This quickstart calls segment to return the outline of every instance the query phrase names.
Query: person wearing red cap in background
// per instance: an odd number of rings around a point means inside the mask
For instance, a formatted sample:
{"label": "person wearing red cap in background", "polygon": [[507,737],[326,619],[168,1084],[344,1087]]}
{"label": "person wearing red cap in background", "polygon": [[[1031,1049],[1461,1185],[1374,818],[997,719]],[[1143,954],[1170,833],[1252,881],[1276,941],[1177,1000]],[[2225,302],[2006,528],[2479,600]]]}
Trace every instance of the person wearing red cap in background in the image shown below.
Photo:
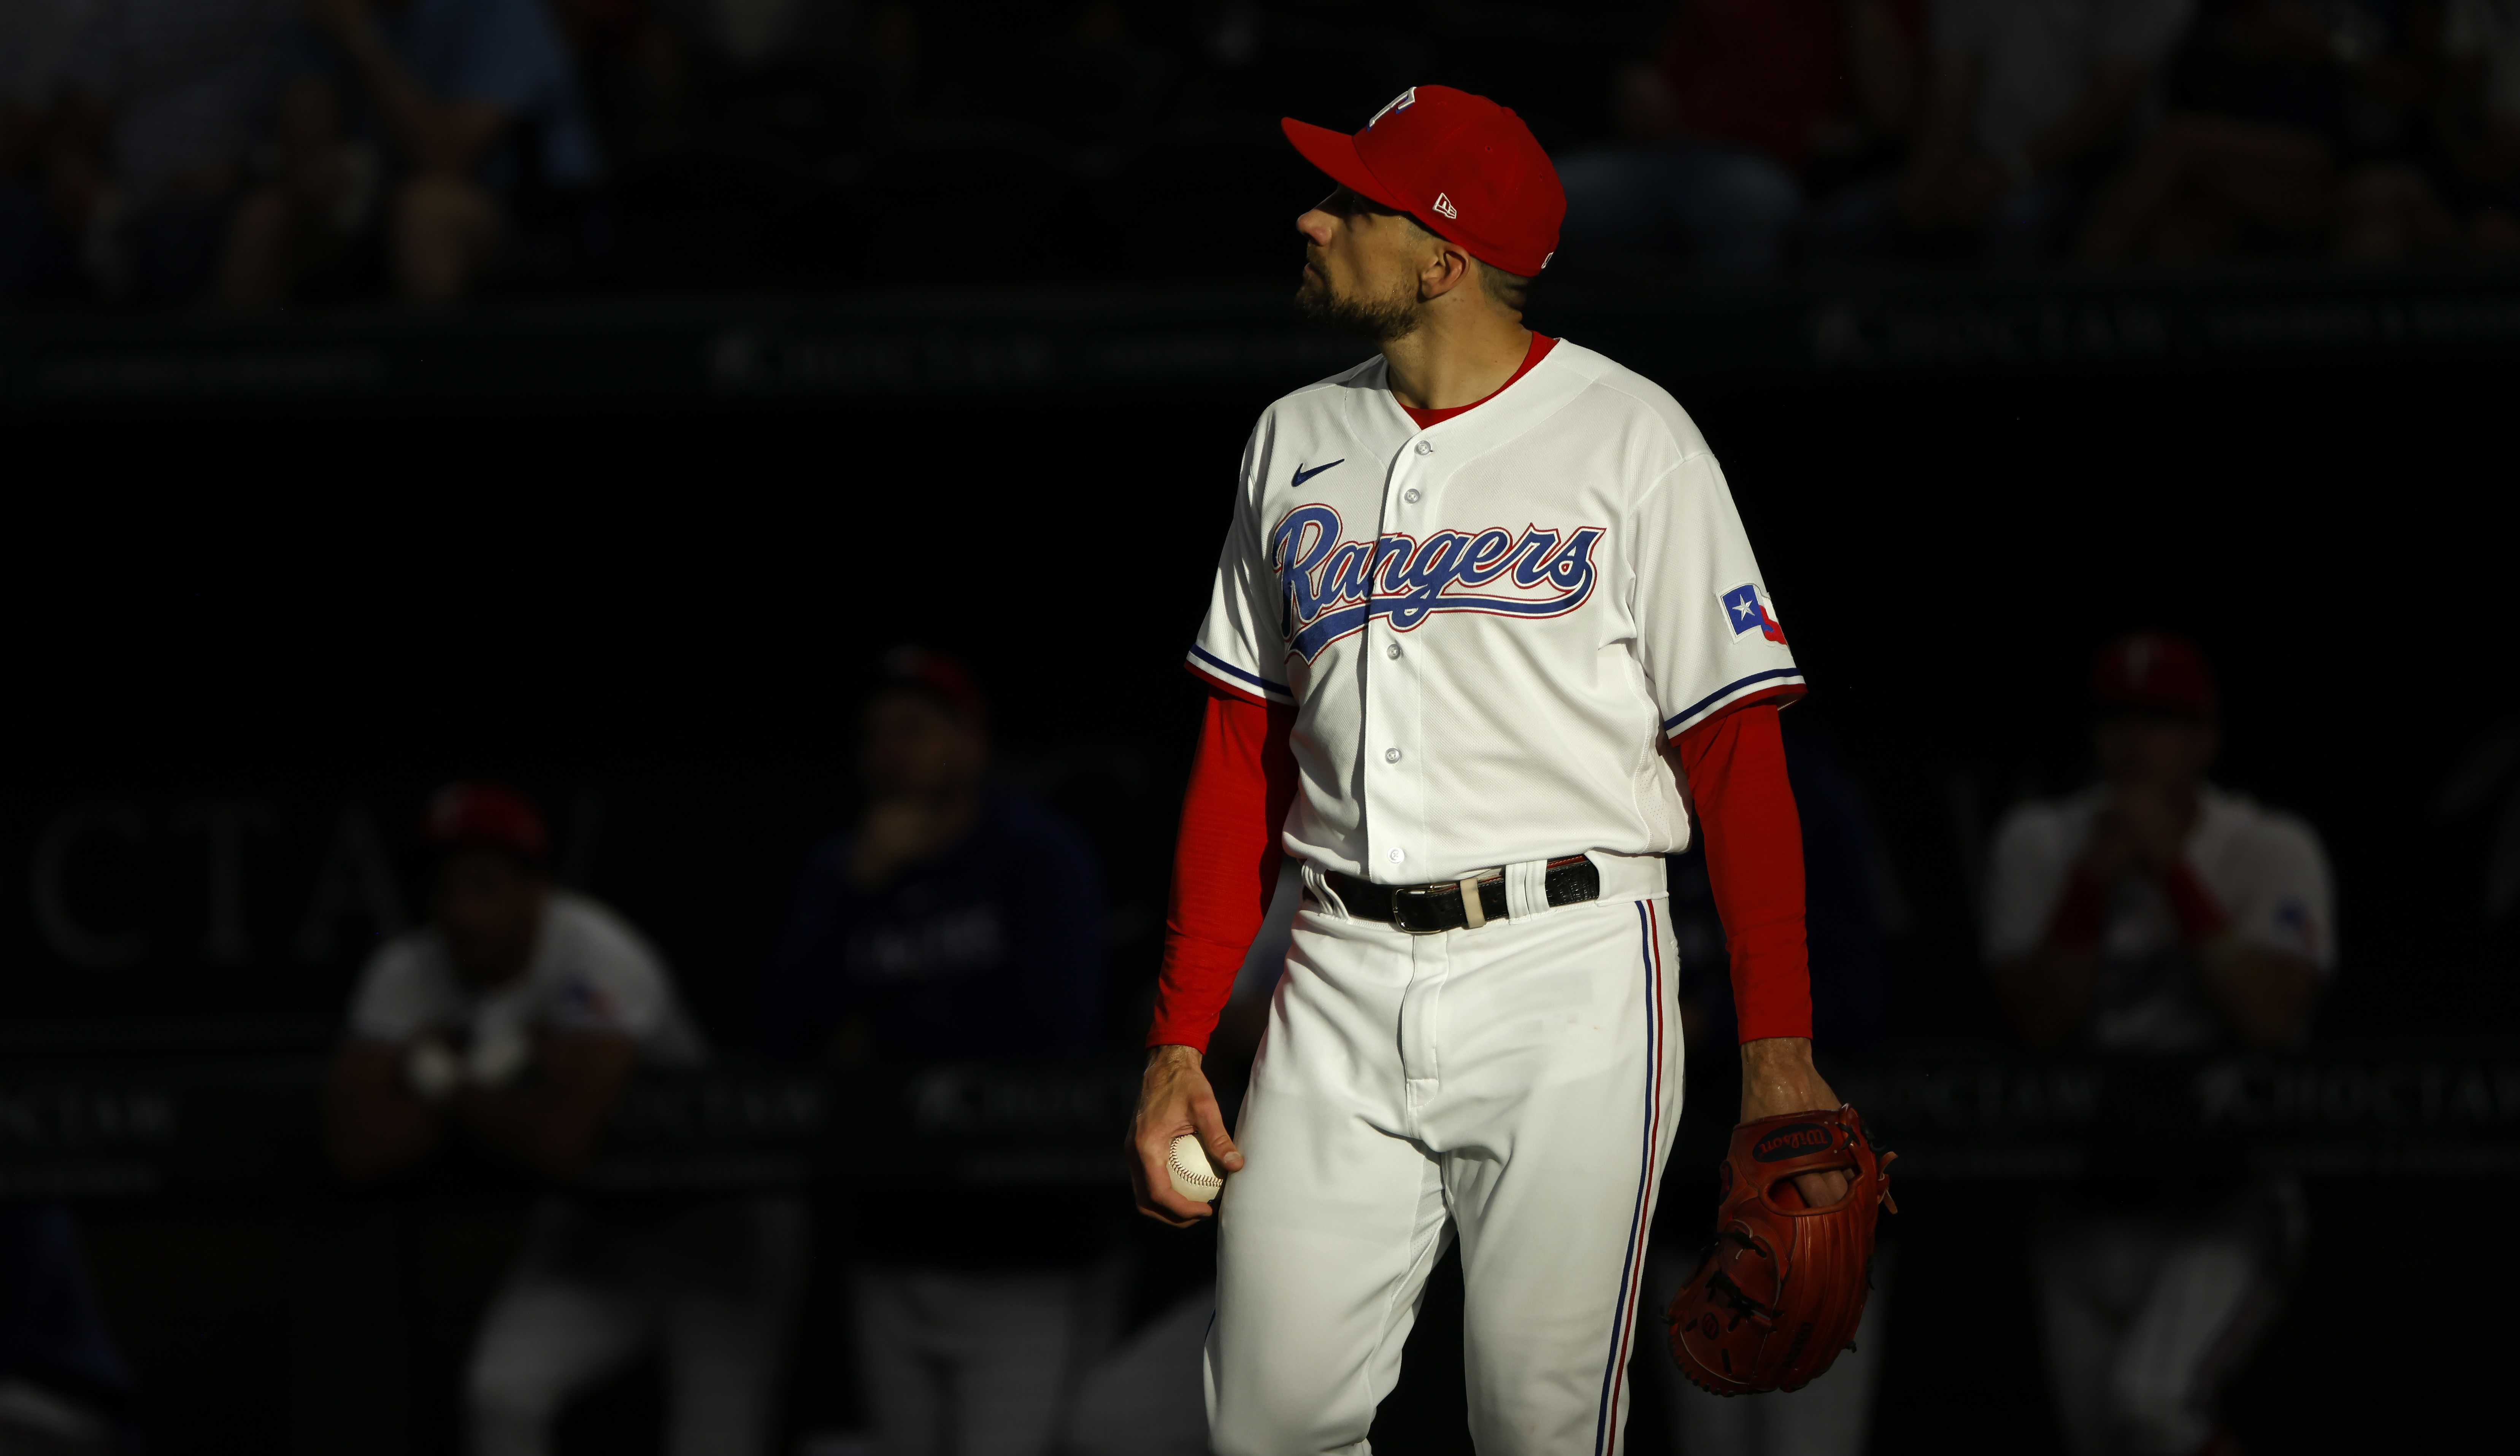
{"label": "person wearing red cap in background", "polygon": [[[2000,1000],[2026,1045],[2143,1053],[2296,1045],[2336,964],[2331,876],[2318,836],[2304,821],[2215,787],[2203,776],[2218,748],[2216,692],[2202,656],[2182,638],[2142,633],[2110,643],[2094,668],[2094,744],[2102,780],[2078,795],[2017,806],[1999,828],[1992,857],[1985,947]],[[2215,1448],[2217,1380],[2235,1367],[2272,1306],[2282,1265],[2303,1230],[2299,1189],[2288,1181],[2182,1176],[2175,1186],[2093,1189],[2049,1216],[2035,1257],[2051,1387],[2070,1446],[2083,1456],[2176,1456]]]}
{"label": "person wearing red cap in background", "polygon": [[[1141,1211],[1184,1226],[1211,1214],[1167,1173],[1174,1139],[1194,1135],[1228,1176],[1220,1205],[1218,1309],[1205,1353],[1212,1445],[1225,1456],[1363,1450],[1431,1268],[1458,1233],[1463,1253],[1468,1426],[1484,1456],[1620,1449],[1652,1202],[1680,1107],[1674,955],[1663,857],[1688,847],[1693,807],[1730,942],[1747,1119],[1840,1106],[1812,1066],[1800,839],[1776,713],[1804,684],[1721,472],[1690,419],[1661,388],[1596,353],[1522,326],[1527,291],[1554,251],[1565,199],[1550,159],[1515,113],[1483,97],[1424,84],[1401,94],[1353,135],[1286,120],[1288,139],[1337,186],[1295,224],[1306,244],[1300,308],[1372,338],[1377,357],[1273,404],[1251,437],[1208,615],[1187,659],[1210,694],[1184,813],[1147,1068],[1129,1143]],[[1235,1136],[1228,1136],[1201,1060],[1288,854],[1299,862],[1305,892]],[[1815,1208],[1845,1196],[1841,1172],[1799,1178]]]}
{"label": "person wearing red cap in background", "polygon": [[[376,1181],[417,1166],[454,1140],[563,1189],[584,1169],[635,1067],[689,1067],[708,1054],[658,954],[609,907],[551,882],[549,833],[537,810],[514,791],[492,783],[451,783],[429,799],[422,830],[430,858],[430,923],[381,946],[363,972],[327,1088],[328,1140],[334,1164],[350,1181]],[[467,1376],[469,1449],[478,1456],[529,1456],[546,1450],[563,1402],[652,1346],[661,1348],[668,1380],[666,1451],[672,1456],[739,1456],[767,1450],[775,1423],[778,1365],[803,1249],[800,1212],[785,1201],[659,1198],[632,1208],[590,1206],[556,1192],[536,1207],[526,1244],[484,1318]]]}

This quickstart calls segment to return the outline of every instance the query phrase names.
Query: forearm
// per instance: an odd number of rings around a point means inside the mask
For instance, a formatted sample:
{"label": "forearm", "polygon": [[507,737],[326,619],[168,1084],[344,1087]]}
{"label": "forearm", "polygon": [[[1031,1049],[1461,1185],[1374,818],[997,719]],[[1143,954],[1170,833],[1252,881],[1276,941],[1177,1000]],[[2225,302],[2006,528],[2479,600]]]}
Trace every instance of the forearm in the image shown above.
{"label": "forearm", "polygon": [[330,203],[343,183],[336,98],[329,84],[310,81],[293,86],[282,99],[277,128],[283,182],[301,204],[320,207]]}
{"label": "forearm", "polygon": [[1769,1037],[1741,1043],[1742,1088],[1742,1122],[1788,1112],[1831,1109],[1837,1105],[1835,1095],[1814,1067],[1811,1040],[1807,1037]]}
{"label": "forearm", "polygon": [[2247,1045],[2277,1049],[2296,1043],[2306,1030],[2319,991],[2318,973],[2305,961],[2227,938],[2204,947],[2201,956],[2206,986],[2232,1029]]}
{"label": "forearm", "polygon": [[449,171],[452,163],[436,104],[408,76],[382,44],[369,37],[350,49],[353,70],[390,139],[421,172]]}
{"label": "forearm", "polygon": [[1203,1048],[1269,906],[1283,857],[1281,831],[1294,789],[1294,766],[1288,742],[1292,712],[1212,691],[1207,705],[1176,846],[1163,953],[1148,1044]]}
{"label": "forearm", "polygon": [[2102,65],[2091,87],[2070,110],[2032,140],[2024,155],[2034,172],[2045,172],[2071,164],[2112,140],[2125,124],[2139,94],[2144,74],[2141,68],[2123,63]]}
{"label": "forearm", "polygon": [[1805,883],[1800,823],[1781,742],[1776,704],[1762,701],[1690,728],[1676,747],[1697,812],[1710,884],[1726,934],[1740,1037],[1745,1042],[1771,1037],[1809,1038],[1812,1023],[1805,919]]}
{"label": "forearm", "polygon": [[444,176],[461,175],[470,170],[494,125],[478,114],[483,109],[451,104],[430,95],[414,79],[371,29],[340,37],[338,43],[362,91],[366,94],[386,134],[417,172]]}
{"label": "forearm", "polygon": [[365,1181],[387,1176],[425,1160],[438,1146],[442,1133],[441,1124],[431,1108],[399,1086],[335,1095],[327,1120],[328,1147],[334,1167],[345,1179]]}

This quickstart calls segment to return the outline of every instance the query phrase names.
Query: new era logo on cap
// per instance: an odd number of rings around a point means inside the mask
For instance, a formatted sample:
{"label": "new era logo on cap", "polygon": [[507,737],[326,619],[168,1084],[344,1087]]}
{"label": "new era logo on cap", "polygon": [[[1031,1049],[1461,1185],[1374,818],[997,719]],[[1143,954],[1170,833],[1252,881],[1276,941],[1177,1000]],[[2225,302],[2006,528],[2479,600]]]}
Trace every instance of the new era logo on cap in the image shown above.
{"label": "new era logo on cap", "polygon": [[1548,155],[1516,113],[1484,97],[1432,84],[1412,87],[1393,99],[1361,130],[1351,135],[1286,118],[1282,123],[1286,136],[1306,157],[1339,183],[1372,201],[1407,213],[1481,261],[1513,275],[1536,276],[1552,256],[1565,210],[1564,193]]}

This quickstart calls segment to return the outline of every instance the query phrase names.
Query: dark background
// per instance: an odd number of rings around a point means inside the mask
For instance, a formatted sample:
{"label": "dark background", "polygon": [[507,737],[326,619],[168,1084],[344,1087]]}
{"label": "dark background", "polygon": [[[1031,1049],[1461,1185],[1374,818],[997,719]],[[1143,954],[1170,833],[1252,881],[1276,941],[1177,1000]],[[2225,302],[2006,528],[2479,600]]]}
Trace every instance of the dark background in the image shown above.
{"label": "dark background", "polygon": [[[746,993],[804,848],[846,815],[854,705],[880,649],[915,640],[966,656],[991,690],[1006,768],[1085,819],[1109,858],[1127,974],[1144,975],[1198,691],[1177,663],[1204,601],[1235,461],[1263,391],[1229,399],[954,401],[651,417],[604,414],[19,423],[18,442],[62,483],[24,496],[8,566],[21,824],[85,796],[136,793],[161,811],[221,787],[293,796],[282,831],[247,842],[248,897],[306,876],[344,785],[364,798],[396,844],[420,791],[448,772],[505,774],[536,787],[562,822],[563,859],[655,934],[723,1039],[745,1038]],[[2221,781],[2311,818],[2335,860],[2346,966],[2323,1032],[2467,1031],[2510,1017],[2510,929],[2482,913],[2492,806],[2446,814],[2444,793],[2515,713],[2499,647],[2514,603],[2490,503],[2509,472],[2502,375],[2418,371],[2319,377],[2005,378],[1683,388],[1731,479],[1815,689],[1805,706],[1867,788],[1908,904],[1896,1029],[1907,1038],[1992,1034],[1973,967],[1966,841],[2020,793],[2069,788],[2088,772],[2081,696],[2091,653],[2127,629],[2188,633],[2218,668],[2228,707]],[[203,965],[181,949],[198,927],[202,847],[166,831],[150,850],[165,895],[136,916],[159,918],[170,951],[125,973],[45,975],[25,918],[1,995],[18,1015],[333,1011],[341,979]],[[286,940],[292,908],[254,898],[255,941]]]}
{"label": "dark background", "polygon": [[[748,1044],[758,977],[807,849],[851,818],[854,716],[878,653],[917,640],[966,658],[991,696],[1003,774],[1082,822],[1106,863],[1116,1056],[1137,1044],[1200,688],[1178,665],[1204,604],[1242,439],[1266,402],[1367,351],[1293,327],[1294,216],[1323,187],[1276,134],[1279,113],[1353,125],[1407,84],[1431,78],[1508,99],[1556,152],[1605,134],[1611,69],[1650,42],[1667,5],[1482,6],[1444,13],[1323,3],[1272,6],[1253,67],[1204,50],[1219,6],[1133,9],[1137,49],[1090,66],[1158,66],[1158,82],[1100,91],[1046,11],[973,4],[920,107],[971,124],[892,149],[828,109],[846,66],[697,67],[689,130],[624,162],[608,198],[621,245],[559,278],[503,277],[472,313],[431,320],[356,302],[249,325],[56,299],[0,321],[0,728],[15,767],[0,792],[0,1052],[23,1062],[321,1052],[376,925],[350,915],[317,954],[300,932],[342,824],[364,822],[404,872],[421,796],[454,774],[514,779],[553,812],[564,875],[616,904],[660,946],[714,1039]],[[1721,456],[1813,693],[1793,714],[1824,735],[1868,796],[1896,886],[1892,1056],[2001,1041],[1979,966],[1972,886],[2002,810],[2087,779],[2086,673],[2101,643],[2132,629],[2193,637],[2222,680],[2226,739],[2218,780],[2311,820],[2337,871],[2342,972],[2313,1033],[2317,1046],[2437,1045],[2520,1033],[2520,918],[2489,893],[2498,854],[2520,854],[2520,698],[2508,526],[2520,281],[2448,265],[2349,272],[2296,259],[2127,276],[1815,276],[1731,291],[1575,259],[1542,282],[1530,319],[1669,385]],[[2314,1182],[2313,1232],[2290,1304],[2230,1392],[2233,1429],[2257,1452],[2491,1445],[2508,1431],[2465,1427],[2507,1377],[2491,1279],[2511,1279],[2498,1182]],[[304,1207],[233,1198],[92,1203],[80,1217],[101,1299],[142,1384],[153,1451],[311,1448],[291,1392],[332,1377],[302,1313],[333,1266]],[[2025,1259],[2038,1187],[1942,1182],[1907,1194],[1876,1450],[2053,1451]],[[509,1210],[450,1204],[390,1247],[405,1303],[375,1305],[412,1361],[419,1403],[372,1406],[378,1440],[451,1450],[453,1385],[471,1325],[516,1234]],[[1374,1443],[1388,1453],[1462,1449],[1457,1286],[1440,1277]],[[47,829],[95,806],[128,812],[138,838],[84,841],[65,870],[81,920],[146,942],[123,967],[66,961],[38,927],[32,890]],[[1141,1318],[1203,1278],[1208,1244],[1132,1221],[1113,1200]],[[656,1392],[640,1370],[571,1417],[570,1451],[645,1449]],[[792,1424],[821,1430],[854,1419],[843,1351],[809,1315]],[[239,941],[219,946],[204,812],[260,815],[242,841]],[[2405,1348],[2454,1345],[2448,1378],[2404,1374]],[[1633,1450],[1659,1450],[1652,1384],[1640,1380]],[[1691,1104],[1696,1135],[1730,1121],[1713,1097]],[[989,125],[1040,123],[1016,148]]]}
{"label": "dark background", "polygon": [[[284,828],[248,846],[250,964],[218,967],[187,949],[202,921],[201,847],[168,831],[146,852],[158,893],[121,907],[168,949],[126,972],[47,966],[22,913],[0,990],[13,1038],[308,1046],[338,1014],[356,956],[308,967],[280,950],[336,803],[363,803],[396,844],[426,785],[453,772],[515,777],[556,810],[563,862],[655,937],[721,1042],[748,1040],[752,989],[804,850],[847,819],[852,714],[878,651],[914,639],[965,655],[991,692],[1006,772],[1079,817],[1106,857],[1112,897],[1115,1051],[1135,1044],[1199,690],[1177,663],[1202,604],[1241,439],[1270,385],[1201,397],[963,398],[634,413],[412,410],[290,419],[250,411],[19,419],[19,443],[59,484],[27,495],[8,551],[18,847],[66,803],[129,797],[161,819],[210,789],[271,797]],[[2188,633],[2217,666],[2228,710],[2222,782],[2310,817],[2337,867],[2344,970],[2316,1031],[2325,1044],[2511,1031],[2513,924],[2483,909],[2500,795],[2452,813],[2445,794],[2515,722],[2508,549],[2490,503],[2509,476],[2506,371],[2415,366],[1677,381],[1731,477],[1814,691],[1804,706],[1868,794],[1907,915],[1895,938],[1894,1043],[1915,1047],[2001,1037],[1977,965],[1969,878],[1995,816],[2016,797],[2084,780],[2086,666],[2100,641],[2133,627]],[[1911,1196],[1876,1450],[2052,1450],[2024,1257],[2037,1189],[1945,1186]],[[174,1450],[279,1422],[290,1348],[288,1231],[261,1213],[118,1209],[89,1218],[100,1281]],[[2359,1284],[2379,1248],[2428,1261],[2443,1232],[2382,1186],[2315,1185],[2314,1236],[2292,1304],[2231,1391],[2234,1430],[2266,1449],[2332,1450],[2444,1430],[2441,1411],[2389,1398],[2354,1363],[2368,1318],[2321,1292]],[[469,1318],[511,1233],[479,1214],[437,1221],[409,1252],[420,1369],[449,1392]],[[1378,1449],[1462,1449],[1449,1283],[1439,1279]],[[634,1373],[574,1418],[572,1444],[595,1450],[647,1428],[655,1392]],[[1198,1275],[1204,1245],[1135,1231],[1143,1314]],[[2402,1266],[2410,1323],[2458,1319],[2458,1294]],[[848,1411],[845,1379],[806,1375],[799,1423]],[[252,1332],[209,1359],[192,1333],[206,1319]],[[1657,1441],[1651,1386],[1640,1383],[1637,1450]]]}

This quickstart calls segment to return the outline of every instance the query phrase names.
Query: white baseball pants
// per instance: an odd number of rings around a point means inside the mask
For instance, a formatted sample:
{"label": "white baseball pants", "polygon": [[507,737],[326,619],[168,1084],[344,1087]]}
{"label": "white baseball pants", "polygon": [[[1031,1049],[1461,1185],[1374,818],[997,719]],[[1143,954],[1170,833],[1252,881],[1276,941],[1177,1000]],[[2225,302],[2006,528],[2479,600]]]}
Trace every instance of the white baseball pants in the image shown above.
{"label": "white baseball pants", "polygon": [[775,1436],[784,1349],[804,1254],[803,1209],[788,1199],[762,1198],[711,1204],[643,1222],[608,1221],[554,1200],[539,1210],[528,1242],[485,1318],[467,1377],[472,1456],[541,1456],[550,1449],[551,1430],[566,1400],[655,1344],[665,1358],[668,1426],[662,1445],[669,1456],[762,1456]]}
{"label": "white baseball pants", "polygon": [[2276,1217],[2253,1216],[2248,1199],[2207,1217],[2097,1213],[2052,1215],[2039,1232],[2033,1254],[2051,1389],[2070,1450],[2078,1456],[2190,1456],[2214,1437],[2221,1383],[2249,1351],[2274,1309],[2288,1241],[2298,1237],[2298,1193],[2275,1189]]}
{"label": "white baseball pants", "polygon": [[1248,1164],[1230,1180],[1221,1208],[1218,1311],[1205,1353],[1211,1434],[1218,1456],[1364,1452],[1377,1403],[1392,1389],[1429,1271],[1455,1236],[1462,1248],[1468,1422],[1481,1456],[1611,1456],[1622,1444],[1629,1350],[1643,1310],[1641,1288],[1651,1204],[1680,1112],[1682,1053],[1676,1014],[1677,956],[1661,897],[1598,901],[1433,936],[1412,936],[1308,901],[1296,924],[1237,1134]]}

